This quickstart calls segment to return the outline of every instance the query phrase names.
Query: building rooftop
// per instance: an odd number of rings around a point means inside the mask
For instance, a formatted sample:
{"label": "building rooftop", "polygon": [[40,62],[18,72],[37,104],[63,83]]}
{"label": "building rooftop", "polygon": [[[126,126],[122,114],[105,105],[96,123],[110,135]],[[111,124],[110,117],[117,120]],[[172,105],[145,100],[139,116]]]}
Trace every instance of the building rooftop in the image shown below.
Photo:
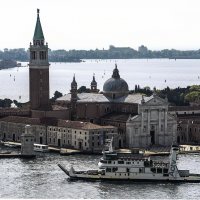
{"label": "building rooftop", "polygon": [[75,121],[65,120],[58,120],[58,127],[64,127],[78,129],[90,130],[90,129],[94,130],[95,129],[101,129],[116,128],[113,126],[102,126],[88,122]]}
{"label": "building rooftop", "polygon": [[[115,121],[121,121],[126,122],[130,116],[130,114],[121,113],[123,114],[116,113],[113,113],[106,115],[103,117],[101,118],[103,119]],[[131,115],[132,118],[134,115]]]}
{"label": "building rooftop", "polygon": [[[77,102],[80,103],[87,103],[85,102],[94,103],[106,103],[110,102],[121,103],[140,104],[141,104],[142,96],[142,94],[131,94],[115,99],[114,99],[104,96],[104,94],[97,93],[78,93],[77,95],[78,99]],[[69,93],[57,99],[56,101],[65,101],[70,102],[71,100],[71,94]],[[145,102],[151,99],[153,97],[144,97]]]}
{"label": "building rooftop", "polygon": [[189,111],[200,110],[200,106],[169,106],[168,110],[171,111]]}
{"label": "building rooftop", "polygon": [[52,108],[54,111],[59,110],[65,110],[69,109],[69,108],[57,105],[52,105]]}
{"label": "building rooftop", "polygon": [[27,117],[11,116],[7,116],[9,117],[1,118],[0,121],[8,122],[17,123],[25,124],[36,125],[42,125],[42,124],[39,118],[31,118]]}
{"label": "building rooftop", "polygon": [[124,79],[120,78],[119,71],[117,68],[117,66],[115,63],[115,69],[113,70],[113,74],[111,78],[110,78],[104,83],[103,90],[104,93],[121,93],[123,97],[128,91],[129,91],[127,82]]}

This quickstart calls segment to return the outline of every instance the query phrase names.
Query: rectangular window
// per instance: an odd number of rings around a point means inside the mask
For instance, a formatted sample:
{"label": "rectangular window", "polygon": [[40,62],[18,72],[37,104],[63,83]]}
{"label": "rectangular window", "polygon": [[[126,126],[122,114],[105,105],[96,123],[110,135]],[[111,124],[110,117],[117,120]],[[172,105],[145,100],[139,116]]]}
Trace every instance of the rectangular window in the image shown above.
{"label": "rectangular window", "polygon": [[106,172],[111,172],[111,168],[106,168]]}
{"label": "rectangular window", "polygon": [[115,172],[119,169],[117,167],[113,167],[112,170],[114,172]]}
{"label": "rectangular window", "polygon": [[151,168],[151,171],[154,173],[156,173],[156,168]]}
{"label": "rectangular window", "polygon": [[118,164],[124,164],[124,161],[118,161]]}
{"label": "rectangular window", "polygon": [[157,168],[157,173],[162,173],[162,168]]}

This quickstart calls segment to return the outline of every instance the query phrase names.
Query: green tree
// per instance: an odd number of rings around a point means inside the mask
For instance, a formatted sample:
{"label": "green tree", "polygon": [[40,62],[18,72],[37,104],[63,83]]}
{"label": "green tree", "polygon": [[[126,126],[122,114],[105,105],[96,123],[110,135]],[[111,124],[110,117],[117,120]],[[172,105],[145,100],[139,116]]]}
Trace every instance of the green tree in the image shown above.
{"label": "green tree", "polygon": [[189,93],[185,96],[185,99],[190,102],[199,102],[200,98],[200,91],[193,91]]}

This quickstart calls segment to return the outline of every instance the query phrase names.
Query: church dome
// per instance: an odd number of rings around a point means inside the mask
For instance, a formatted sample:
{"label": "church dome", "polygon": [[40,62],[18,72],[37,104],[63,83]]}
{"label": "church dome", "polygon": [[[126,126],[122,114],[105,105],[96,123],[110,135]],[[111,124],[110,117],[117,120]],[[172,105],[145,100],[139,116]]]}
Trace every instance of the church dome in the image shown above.
{"label": "church dome", "polygon": [[105,82],[103,87],[103,91],[104,95],[110,97],[114,99],[120,97],[127,95],[129,91],[127,82],[124,79],[120,78],[119,71],[117,68],[117,66],[116,64],[114,71],[113,69],[113,73],[112,77]]}

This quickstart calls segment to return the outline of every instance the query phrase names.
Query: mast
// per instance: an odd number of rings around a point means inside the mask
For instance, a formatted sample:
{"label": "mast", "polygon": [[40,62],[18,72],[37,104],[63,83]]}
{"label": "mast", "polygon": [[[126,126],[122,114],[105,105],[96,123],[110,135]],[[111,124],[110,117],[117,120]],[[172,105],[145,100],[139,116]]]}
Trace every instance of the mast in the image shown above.
{"label": "mast", "polygon": [[177,152],[179,149],[177,145],[172,145],[170,153],[170,160],[169,171],[168,169],[169,176],[176,178],[180,177],[177,166],[176,162],[177,158]]}

